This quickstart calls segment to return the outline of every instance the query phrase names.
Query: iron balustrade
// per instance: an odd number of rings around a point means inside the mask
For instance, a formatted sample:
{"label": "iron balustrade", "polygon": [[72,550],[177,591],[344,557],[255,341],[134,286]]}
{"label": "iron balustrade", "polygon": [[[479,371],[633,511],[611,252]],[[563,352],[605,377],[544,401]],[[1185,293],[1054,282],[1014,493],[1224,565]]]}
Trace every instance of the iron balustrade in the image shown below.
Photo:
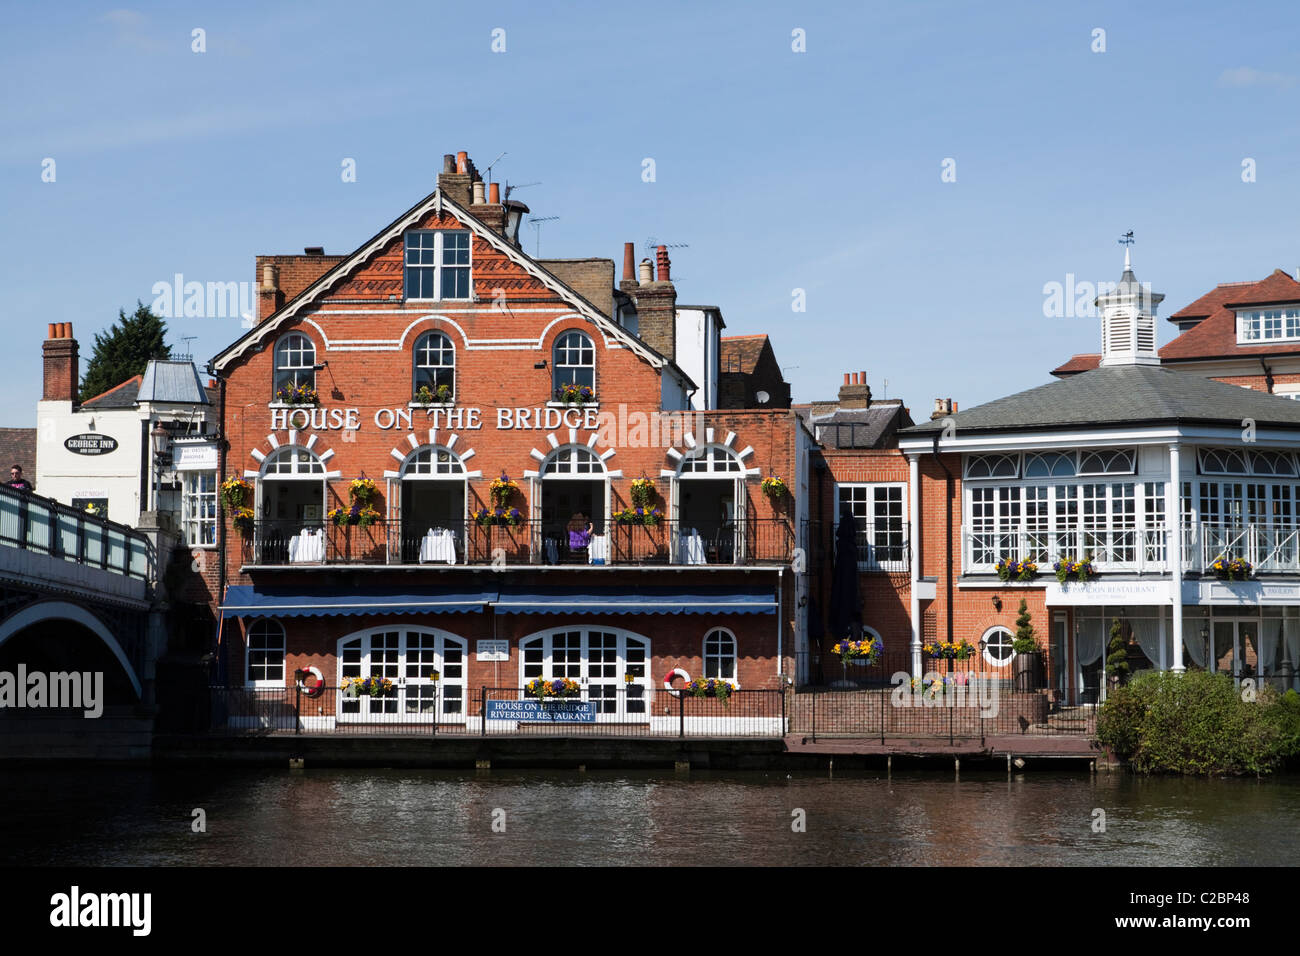
{"label": "iron balustrade", "polygon": [[146,536],[132,528],[38,495],[0,486],[0,544],[34,552],[144,580],[150,579],[150,545]]}
{"label": "iron balustrade", "polygon": [[[355,697],[339,685],[325,685],[317,692],[298,685],[278,687],[209,687],[208,733],[222,735],[320,734],[422,736],[447,735],[512,736],[516,735],[650,737],[782,737],[787,728],[785,691],[773,689],[735,690],[727,698],[699,697],[687,691],[671,691],[656,687],[587,684],[577,698],[539,702],[523,688],[466,687],[462,684],[405,681],[380,694],[356,693]],[[518,717],[519,702],[526,702],[531,713]],[[492,705],[509,704],[504,712]]]}
{"label": "iron balustrade", "polygon": [[706,565],[739,566],[786,563],[793,558],[795,538],[791,523],[783,519],[750,519],[729,527],[703,533],[686,523],[662,520],[650,525],[605,521],[595,527],[592,536],[571,535],[566,525],[539,520],[486,524],[470,519],[421,527],[399,518],[377,520],[368,525],[339,525],[329,522],[263,520],[254,522],[243,538],[243,564],[259,566],[382,565],[464,566],[569,565],[573,566]]}
{"label": "iron balustrade", "polygon": [[[909,538],[906,525],[889,528],[877,527],[874,531],[858,530],[856,535],[858,570],[866,572],[907,572],[911,567]],[[838,521],[804,520],[803,525],[810,566],[829,565],[833,562]]]}

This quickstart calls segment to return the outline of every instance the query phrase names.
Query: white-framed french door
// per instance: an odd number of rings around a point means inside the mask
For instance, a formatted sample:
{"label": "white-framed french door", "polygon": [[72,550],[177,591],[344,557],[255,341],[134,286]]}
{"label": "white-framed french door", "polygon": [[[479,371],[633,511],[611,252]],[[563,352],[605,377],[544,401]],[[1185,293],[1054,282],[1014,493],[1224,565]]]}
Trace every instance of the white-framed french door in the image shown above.
{"label": "white-framed french door", "polygon": [[[386,678],[393,682],[393,691],[376,696],[363,693],[353,698],[340,689],[336,718],[341,722],[423,722],[459,723],[465,721],[467,640],[441,630],[427,627],[390,626],[368,629],[339,639],[337,650],[338,684],[341,688],[349,678]],[[438,672],[439,679],[435,681],[431,675]]]}
{"label": "white-framed french door", "polygon": [[545,679],[570,678],[582,685],[582,699],[597,703],[597,720],[643,720],[649,717],[649,674],[650,642],[648,638],[616,628],[577,625],[552,628],[521,639],[521,686],[538,677]]}

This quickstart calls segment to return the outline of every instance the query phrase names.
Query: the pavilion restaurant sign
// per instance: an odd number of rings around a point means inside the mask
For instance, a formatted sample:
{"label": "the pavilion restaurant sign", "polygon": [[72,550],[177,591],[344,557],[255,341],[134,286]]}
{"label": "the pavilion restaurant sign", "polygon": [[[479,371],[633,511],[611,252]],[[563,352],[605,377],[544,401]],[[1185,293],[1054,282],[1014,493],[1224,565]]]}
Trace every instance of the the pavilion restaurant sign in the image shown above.
{"label": "the pavilion restaurant sign", "polygon": [[1159,605],[1172,604],[1172,588],[1168,581],[1092,581],[1088,582],[1047,583],[1045,596],[1047,605],[1095,606],[1100,605]]}
{"label": "the pavilion restaurant sign", "polygon": [[110,453],[118,447],[118,441],[110,436],[96,433],[83,433],[71,436],[64,441],[64,447],[70,452],[80,455],[95,456]]}
{"label": "the pavilion restaurant sign", "polygon": [[[489,409],[489,421],[494,419],[497,430],[529,429],[553,431],[562,427],[595,431],[599,428],[599,413],[596,407],[546,406],[542,407],[508,407]],[[422,416],[421,426],[426,424],[436,429],[471,431],[483,429],[485,417],[482,409],[475,406],[461,407],[411,408],[407,407],[381,408],[373,413],[372,420],[375,427],[381,430],[402,429],[413,429],[413,414]],[[330,408],[313,406],[271,407],[271,426],[273,430],[295,429],[300,431],[357,430],[362,426],[361,410],[357,408]]]}

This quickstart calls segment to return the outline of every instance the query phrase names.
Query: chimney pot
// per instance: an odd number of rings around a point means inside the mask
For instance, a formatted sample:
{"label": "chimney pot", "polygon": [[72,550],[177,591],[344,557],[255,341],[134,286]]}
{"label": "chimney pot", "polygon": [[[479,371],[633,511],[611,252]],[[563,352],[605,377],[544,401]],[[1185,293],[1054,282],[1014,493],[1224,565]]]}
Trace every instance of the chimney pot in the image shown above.
{"label": "chimney pot", "polygon": [[313,247],[304,247],[304,254],[308,256],[318,257],[324,255],[324,247],[313,246]]}
{"label": "chimney pot", "polygon": [[481,205],[485,203],[485,190],[483,181],[479,180],[472,183],[473,195],[473,204],[477,205]]}
{"label": "chimney pot", "polygon": [[488,191],[488,202],[492,204],[501,204],[500,193],[500,188],[499,183],[490,183]]}
{"label": "chimney pot", "polygon": [[639,282],[644,285],[654,281],[653,265],[649,259],[645,257],[639,265]]}
{"label": "chimney pot", "polygon": [[456,172],[461,174],[468,172],[468,156],[466,151],[458,151],[456,155]]}
{"label": "chimney pot", "polygon": [[665,282],[670,281],[670,261],[666,245],[658,245],[657,250],[658,279]]}
{"label": "chimney pot", "polygon": [[48,323],[48,329],[47,338],[52,339],[56,338],[55,329],[55,323]]}
{"label": "chimney pot", "polygon": [[456,157],[452,154],[444,154],[443,161],[443,172],[447,173],[451,173],[455,172],[456,166]]}
{"label": "chimney pot", "polygon": [[71,323],[65,322],[60,324],[60,338],[70,339],[72,337],[71,332]]}
{"label": "chimney pot", "polygon": [[627,281],[636,282],[637,274],[635,259],[635,244],[632,242],[624,242],[623,271],[623,280]]}
{"label": "chimney pot", "polygon": [[844,373],[844,378],[843,385],[848,386],[851,382],[851,377],[850,373]]}
{"label": "chimney pot", "polygon": [[262,291],[267,292],[275,291],[277,287],[276,276],[276,267],[271,263],[264,263],[262,273]]}

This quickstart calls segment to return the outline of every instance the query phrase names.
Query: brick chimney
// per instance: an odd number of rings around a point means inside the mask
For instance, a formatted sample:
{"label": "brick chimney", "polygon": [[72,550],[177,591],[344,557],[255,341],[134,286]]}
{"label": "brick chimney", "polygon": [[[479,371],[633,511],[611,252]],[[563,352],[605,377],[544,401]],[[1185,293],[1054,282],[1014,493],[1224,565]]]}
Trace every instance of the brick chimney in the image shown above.
{"label": "brick chimney", "polygon": [[258,290],[258,306],[257,319],[259,323],[266,320],[276,312],[284,305],[285,297],[279,286],[279,268],[276,264],[263,261],[261,265],[261,275]]}
{"label": "brick chimney", "polygon": [[482,181],[474,181],[471,186],[475,202],[468,210],[481,222],[498,235],[505,236],[506,224],[506,209],[500,199],[500,190],[498,182],[485,187]]}
{"label": "brick chimney", "polygon": [[869,407],[871,403],[871,390],[866,381],[866,371],[852,372],[844,374],[844,382],[838,393],[838,404],[841,409],[864,409]]}
{"label": "brick chimney", "polygon": [[72,336],[72,323],[49,323],[47,339],[43,344],[43,401],[69,401],[76,405],[79,379],[78,343]]}
{"label": "brick chimney", "polygon": [[932,421],[944,418],[957,412],[957,406],[951,398],[936,398],[934,404],[934,410],[930,416]]}
{"label": "brick chimney", "polygon": [[675,288],[670,279],[670,263],[666,247],[661,245],[657,248],[658,281],[650,269],[649,260],[643,261],[640,268],[641,278],[632,294],[635,298],[639,336],[648,345],[675,362],[675,318],[676,296]]}
{"label": "brick chimney", "polygon": [[444,196],[466,207],[473,205],[473,183],[480,178],[476,169],[464,150],[454,155],[450,154],[444,155],[443,171],[437,176],[437,185]]}
{"label": "brick chimney", "polygon": [[635,258],[635,244],[631,242],[624,242],[623,275],[618,287],[621,291],[634,294],[638,285],[637,270]]}

